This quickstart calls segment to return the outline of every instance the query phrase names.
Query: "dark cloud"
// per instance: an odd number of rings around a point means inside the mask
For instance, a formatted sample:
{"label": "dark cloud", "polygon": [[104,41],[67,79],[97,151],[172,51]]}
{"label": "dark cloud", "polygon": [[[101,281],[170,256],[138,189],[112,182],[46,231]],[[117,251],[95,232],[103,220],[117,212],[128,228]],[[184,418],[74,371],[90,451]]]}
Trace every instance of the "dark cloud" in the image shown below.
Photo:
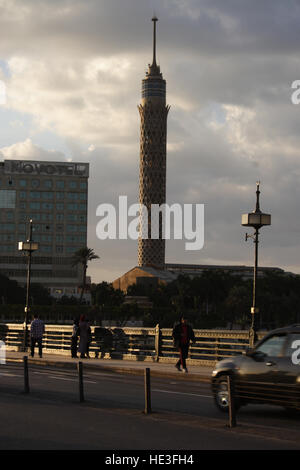
{"label": "dark cloud", "polygon": [[[254,209],[256,179],[262,181],[262,208],[272,214],[272,227],[262,231],[260,262],[266,265],[281,266],[299,272],[300,225],[298,213],[300,165],[299,160],[299,107],[291,103],[291,82],[300,78],[299,39],[300,1],[259,0],[155,0],[151,1],[141,0],[11,0],[0,5],[1,54],[11,74],[8,78],[8,89],[12,96],[11,109],[33,114],[33,137],[42,128],[49,128],[65,141],[74,159],[91,161],[89,201],[89,243],[101,255],[101,262],[90,266],[95,280],[112,279],[136,264],[136,243],[131,241],[100,241],[96,239],[96,206],[103,202],[117,203],[119,194],[127,194],[131,202],[136,202],[138,196],[139,120],[137,105],[140,100],[141,81],[152,53],[152,26],[150,21],[154,10],[158,16],[158,56],[163,74],[167,81],[167,100],[171,107],[168,122],[167,198],[169,202],[205,203],[205,247],[199,253],[185,252],[183,242],[167,242],[167,261],[252,264],[252,245],[243,242],[245,231],[240,224],[240,214]],[[34,157],[48,158],[48,151],[32,146]],[[5,151],[12,155],[19,155],[21,144]]]}

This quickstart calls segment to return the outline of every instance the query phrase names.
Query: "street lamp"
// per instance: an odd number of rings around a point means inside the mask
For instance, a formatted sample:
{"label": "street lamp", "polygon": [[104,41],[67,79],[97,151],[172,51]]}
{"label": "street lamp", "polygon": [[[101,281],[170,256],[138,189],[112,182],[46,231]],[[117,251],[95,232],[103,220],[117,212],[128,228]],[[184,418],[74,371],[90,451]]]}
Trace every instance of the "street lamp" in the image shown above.
{"label": "street lamp", "polygon": [[252,320],[251,323],[251,327],[249,331],[249,344],[252,349],[257,340],[257,315],[259,311],[256,305],[256,293],[257,277],[258,255],[258,242],[259,229],[264,226],[271,225],[271,214],[266,214],[261,212],[259,203],[260,189],[259,191],[260,182],[257,182],[256,197],[256,208],[253,212],[246,214],[242,214],[242,226],[254,227],[255,232],[253,235],[249,235],[246,233],[245,239],[246,241],[250,238],[254,239],[255,249],[254,276],[253,277],[253,297],[251,311]]}
{"label": "street lamp", "polygon": [[28,351],[27,350],[28,336],[28,316],[30,309],[30,293],[31,271],[31,261],[32,253],[38,249],[38,244],[32,240],[32,232],[33,228],[32,223],[34,222],[30,218],[29,225],[29,237],[26,242],[18,242],[18,250],[21,251],[26,252],[28,257],[27,272],[27,276],[26,299],[26,303],[24,311],[25,311],[24,329],[23,348],[24,352]]}

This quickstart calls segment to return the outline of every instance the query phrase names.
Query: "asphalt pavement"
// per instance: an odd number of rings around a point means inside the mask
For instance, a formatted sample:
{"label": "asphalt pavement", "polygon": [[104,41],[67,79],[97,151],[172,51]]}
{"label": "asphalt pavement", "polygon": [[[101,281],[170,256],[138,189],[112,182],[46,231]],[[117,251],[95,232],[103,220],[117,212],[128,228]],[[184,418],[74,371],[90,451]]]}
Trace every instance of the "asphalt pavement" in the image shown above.
{"label": "asphalt pavement", "polygon": [[[6,424],[0,427],[0,449],[186,449],[209,450],[237,450],[252,449],[285,450],[300,449],[300,418],[287,416],[282,408],[256,405],[250,405],[241,409],[237,415],[238,426],[230,430],[227,417],[215,408],[211,392],[210,379],[213,367],[190,364],[188,374],[177,371],[174,363],[104,359],[73,359],[69,356],[45,353],[42,358],[28,356],[30,393],[24,394],[24,383],[23,352],[7,352],[6,365],[0,365],[0,422]],[[143,374],[146,368],[151,369],[151,384],[152,414],[144,415],[145,395]],[[79,361],[83,363],[85,401],[80,404],[77,365]]]}

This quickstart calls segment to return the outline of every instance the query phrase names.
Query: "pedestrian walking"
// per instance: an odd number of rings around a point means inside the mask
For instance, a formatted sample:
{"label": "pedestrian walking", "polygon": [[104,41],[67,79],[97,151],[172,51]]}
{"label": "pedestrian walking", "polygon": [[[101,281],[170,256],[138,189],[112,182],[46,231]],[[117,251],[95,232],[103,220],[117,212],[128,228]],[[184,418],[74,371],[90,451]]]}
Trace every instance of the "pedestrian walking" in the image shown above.
{"label": "pedestrian walking", "polygon": [[87,320],[86,319],[85,315],[81,315],[79,323],[79,334],[80,338],[78,351],[80,352],[80,358],[85,358],[88,353],[88,347],[89,333],[88,331],[90,326]]}
{"label": "pedestrian walking", "polygon": [[31,338],[31,357],[34,357],[34,351],[36,343],[38,344],[39,354],[40,359],[42,356],[42,345],[43,335],[45,330],[44,323],[39,317],[36,313],[33,320],[31,324],[30,334]]}
{"label": "pedestrian walking", "polygon": [[189,347],[191,340],[194,344],[195,340],[195,336],[192,327],[188,324],[186,319],[184,315],[181,315],[178,323],[174,326],[173,330],[173,334],[172,334],[174,342],[174,347],[178,349],[180,354],[180,357],[178,361],[175,366],[178,370],[187,373],[188,371],[186,364],[186,360],[188,356]]}
{"label": "pedestrian walking", "polygon": [[77,358],[77,350],[79,331],[79,323],[78,319],[74,319],[73,322],[73,327],[71,341],[71,357],[73,358]]}

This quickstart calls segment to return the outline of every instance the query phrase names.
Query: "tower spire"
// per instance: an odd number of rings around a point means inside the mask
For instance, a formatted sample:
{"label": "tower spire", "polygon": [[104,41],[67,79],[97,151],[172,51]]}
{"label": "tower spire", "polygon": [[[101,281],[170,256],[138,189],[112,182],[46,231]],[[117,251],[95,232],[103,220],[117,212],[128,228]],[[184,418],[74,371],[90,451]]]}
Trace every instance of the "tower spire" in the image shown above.
{"label": "tower spire", "polygon": [[153,59],[152,66],[156,67],[157,66],[156,61],[156,23],[158,20],[158,18],[154,15],[152,19],[153,23]]}

